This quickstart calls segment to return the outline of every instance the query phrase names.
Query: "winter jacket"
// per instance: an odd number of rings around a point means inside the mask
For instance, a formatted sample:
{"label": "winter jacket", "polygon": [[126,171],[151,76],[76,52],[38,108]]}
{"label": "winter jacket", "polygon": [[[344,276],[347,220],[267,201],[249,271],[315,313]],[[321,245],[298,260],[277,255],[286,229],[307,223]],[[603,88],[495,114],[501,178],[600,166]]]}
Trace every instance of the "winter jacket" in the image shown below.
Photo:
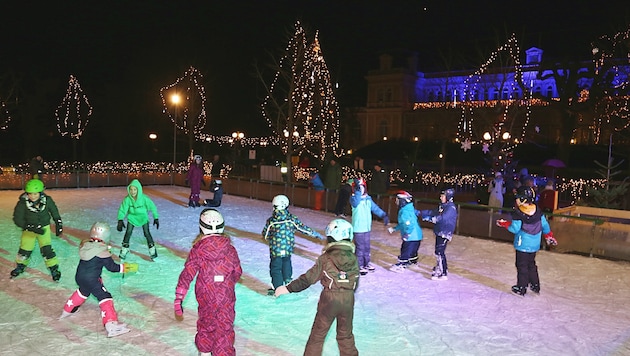
{"label": "winter jacket", "polygon": [[341,185],[342,175],[342,171],[340,166],[337,162],[335,165],[328,164],[325,171],[324,176],[324,184],[326,188],[331,190],[335,190],[339,189]]}
{"label": "winter jacket", "polygon": [[310,184],[315,191],[321,191],[325,190],[325,187],[320,177],[319,178],[319,174],[315,173],[317,174],[312,175],[309,180]]}
{"label": "winter jacket", "polygon": [[185,263],[184,268],[179,277],[176,290],[188,291],[190,285],[196,275],[195,292],[198,300],[205,298],[212,299],[218,308],[232,306],[236,299],[235,286],[242,274],[242,270],[236,249],[232,245],[229,236],[222,234],[212,234],[201,237],[193,246]]}
{"label": "winter jacket", "polygon": [[526,205],[531,207],[531,212],[525,212],[520,209],[515,209],[512,215],[512,221],[507,231],[514,233],[514,248],[518,251],[531,253],[532,252],[536,252],[540,249],[541,239],[541,233],[548,234],[551,230],[549,224],[542,212],[535,204]]}
{"label": "winter jacket", "polygon": [[341,241],[327,244],[322,255],[317,258],[315,265],[299,277],[286,286],[290,292],[299,292],[320,281],[325,290],[342,291],[340,290],[353,291],[357,289],[359,278],[359,271],[357,259],[355,253],[355,247],[353,243],[349,241]]}
{"label": "winter jacket", "polygon": [[268,218],[262,232],[263,238],[268,241],[271,255],[271,257],[283,257],[290,256],[293,252],[295,242],[295,238],[294,234],[296,230],[304,234],[311,236],[316,236],[315,231],[302,223],[298,217],[290,213],[286,208],[282,210],[274,210],[272,216]]}
{"label": "winter jacket", "polygon": [[50,225],[50,221],[51,217],[56,222],[60,221],[61,219],[58,209],[53,199],[42,192],[40,194],[40,198],[37,202],[33,202],[28,199],[27,193],[21,194],[17,203],[14,209],[13,220],[16,225],[24,230],[27,226],[27,225],[44,226]]}
{"label": "winter jacket", "polygon": [[[130,223],[134,226],[142,226],[148,223],[148,213],[151,212],[154,219],[159,219],[157,208],[153,202],[148,196],[144,195],[141,183],[136,179],[134,179],[127,188],[128,195],[123,200],[119,208],[117,220],[123,220],[126,216],[129,224]],[[138,189],[138,193],[136,199],[133,199],[129,193],[129,189],[132,185]]]}
{"label": "winter jacket", "polygon": [[79,262],[75,276],[76,283],[80,286],[87,286],[98,281],[101,276],[103,267],[104,267],[111,272],[123,273],[124,269],[123,265],[115,262],[112,258],[107,245],[101,242],[88,240],[82,243],[79,249],[80,262]]}
{"label": "winter jacket", "polygon": [[394,227],[394,231],[400,231],[401,237],[403,241],[419,241],[423,239],[423,234],[418,222],[418,219],[415,213],[414,207],[412,203],[409,203],[399,209],[397,218],[398,224]]}
{"label": "winter jacket", "polygon": [[350,197],[350,202],[352,209],[352,224],[354,233],[362,233],[371,231],[372,223],[372,213],[380,218],[383,218],[388,215],[375,203],[369,195],[361,195],[357,192]]}
{"label": "winter jacket", "polygon": [[202,164],[196,164],[196,162],[192,162],[186,175],[186,179],[191,189],[191,193],[200,194],[201,185],[203,184],[204,173]]}
{"label": "winter jacket", "polygon": [[421,215],[423,220],[427,220],[431,221],[435,224],[433,230],[436,236],[439,236],[445,238],[450,241],[454,232],[455,232],[457,221],[457,206],[451,201],[439,204],[438,208],[433,210],[423,210],[417,211],[417,215]]}

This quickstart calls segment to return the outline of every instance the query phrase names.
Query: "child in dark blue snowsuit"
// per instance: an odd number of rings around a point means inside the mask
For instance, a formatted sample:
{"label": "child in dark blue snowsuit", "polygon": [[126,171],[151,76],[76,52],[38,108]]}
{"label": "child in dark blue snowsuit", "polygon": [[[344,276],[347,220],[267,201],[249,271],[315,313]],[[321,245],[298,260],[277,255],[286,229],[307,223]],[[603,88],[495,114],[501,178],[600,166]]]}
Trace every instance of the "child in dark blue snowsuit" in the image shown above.
{"label": "child in dark blue snowsuit", "polygon": [[451,240],[457,224],[457,208],[453,201],[454,191],[451,187],[442,191],[440,195],[440,203],[437,209],[431,210],[424,210],[416,211],[416,215],[421,215],[423,221],[428,221],[434,223],[434,233],[436,237],[435,249],[436,265],[433,269],[432,276],[432,280],[448,280],[447,275],[448,267],[445,252],[447,244]]}

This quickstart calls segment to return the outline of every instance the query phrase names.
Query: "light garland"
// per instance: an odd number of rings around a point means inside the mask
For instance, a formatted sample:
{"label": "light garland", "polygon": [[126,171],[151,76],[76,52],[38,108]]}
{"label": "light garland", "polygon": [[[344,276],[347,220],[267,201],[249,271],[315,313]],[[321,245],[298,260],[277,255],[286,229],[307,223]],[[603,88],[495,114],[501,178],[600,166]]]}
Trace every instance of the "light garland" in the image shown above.
{"label": "light garland", "polygon": [[57,128],[59,133],[63,136],[69,136],[75,139],[79,139],[88,124],[92,112],[92,108],[86,96],[83,92],[77,79],[72,75],[70,75],[69,83],[66,94],[63,98],[61,103],[57,108],[55,112],[55,116],[57,120]]}
{"label": "light garland", "polygon": [[[206,121],[206,100],[205,89],[202,83],[203,76],[198,70],[191,66],[184,74],[173,83],[160,89],[160,95],[163,105],[163,111],[177,128],[187,134],[192,131],[198,141],[202,135],[201,130],[205,127]],[[173,95],[178,95],[183,99],[178,103],[173,103],[171,99]]]}
{"label": "light garland", "polygon": [[8,128],[9,124],[11,121],[11,117],[9,112],[4,101],[0,101],[0,130],[4,130]]}

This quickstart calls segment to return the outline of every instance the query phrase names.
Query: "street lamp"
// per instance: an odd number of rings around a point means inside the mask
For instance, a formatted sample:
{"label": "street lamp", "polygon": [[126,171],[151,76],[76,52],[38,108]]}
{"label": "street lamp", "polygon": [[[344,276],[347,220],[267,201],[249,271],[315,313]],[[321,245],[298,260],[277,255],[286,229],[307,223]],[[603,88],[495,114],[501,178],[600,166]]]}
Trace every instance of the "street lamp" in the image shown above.
{"label": "street lamp", "polygon": [[180,101],[180,96],[176,93],[171,96],[171,100],[174,105],[175,109],[174,111],[175,113],[174,120],[173,152],[173,169],[175,169],[176,161],[176,141],[177,125],[177,121],[178,105]]}

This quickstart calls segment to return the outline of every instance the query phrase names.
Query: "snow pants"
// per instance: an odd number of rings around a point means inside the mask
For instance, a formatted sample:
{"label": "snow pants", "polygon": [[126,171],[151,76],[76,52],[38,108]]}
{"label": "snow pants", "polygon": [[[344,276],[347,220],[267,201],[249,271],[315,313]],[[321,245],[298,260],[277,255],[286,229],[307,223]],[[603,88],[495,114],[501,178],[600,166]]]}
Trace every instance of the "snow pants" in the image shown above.
{"label": "snow pants", "polygon": [[235,297],[233,293],[225,293],[210,290],[208,293],[197,293],[198,310],[197,333],[195,337],[195,344],[199,352],[206,353],[212,353],[212,355],[224,355],[228,356],[237,355],[234,347],[235,337],[234,327],[235,311]]}
{"label": "snow pants", "polygon": [[274,290],[278,287],[283,285],[291,281],[292,277],[292,268],[291,255],[281,257],[271,257],[270,264],[270,274]]}
{"label": "snow pants", "polygon": [[401,247],[401,252],[398,258],[398,262],[407,265],[417,263],[418,257],[418,251],[421,243],[421,239],[417,241],[403,241]]}
{"label": "snow pants", "polygon": [[[148,222],[142,226],[144,237],[146,238],[147,244],[149,248],[153,247],[155,244],[152,236],[149,230],[149,224]],[[127,228],[125,234],[123,238],[122,247],[129,248],[129,243],[134,227],[131,223],[127,223]]]}
{"label": "snow pants", "polygon": [[337,320],[336,338],[341,356],[354,356],[359,354],[356,348],[353,332],[354,290],[336,290],[324,289],[321,293],[315,318],[307,344],[304,353],[305,356],[321,356],[323,351],[323,345],[327,334],[334,320]]}
{"label": "snow pants", "polygon": [[436,259],[436,265],[435,269],[436,275],[447,275],[448,267],[445,252],[449,240],[441,236],[436,235],[435,251],[434,251]]}
{"label": "snow pants", "polygon": [[39,245],[41,254],[44,259],[46,267],[50,267],[58,265],[58,259],[51,245],[51,234],[50,225],[42,227],[44,233],[40,235],[31,231],[25,230],[22,232],[20,246],[16,258],[16,263],[25,265],[29,264],[32,251],[34,250],[36,241]]}
{"label": "snow pants", "polygon": [[371,249],[370,242],[370,231],[366,232],[354,233],[354,242],[356,247],[355,251],[359,267],[364,267],[368,265],[370,261],[370,253]]}
{"label": "snow pants", "polygon": [[526,288],[530,284],[539,285],[539,276],[535,259],[536,257],[536,252],[526,252],[516,251],[516,263],[515,263],[517,270],[517,286]]}

